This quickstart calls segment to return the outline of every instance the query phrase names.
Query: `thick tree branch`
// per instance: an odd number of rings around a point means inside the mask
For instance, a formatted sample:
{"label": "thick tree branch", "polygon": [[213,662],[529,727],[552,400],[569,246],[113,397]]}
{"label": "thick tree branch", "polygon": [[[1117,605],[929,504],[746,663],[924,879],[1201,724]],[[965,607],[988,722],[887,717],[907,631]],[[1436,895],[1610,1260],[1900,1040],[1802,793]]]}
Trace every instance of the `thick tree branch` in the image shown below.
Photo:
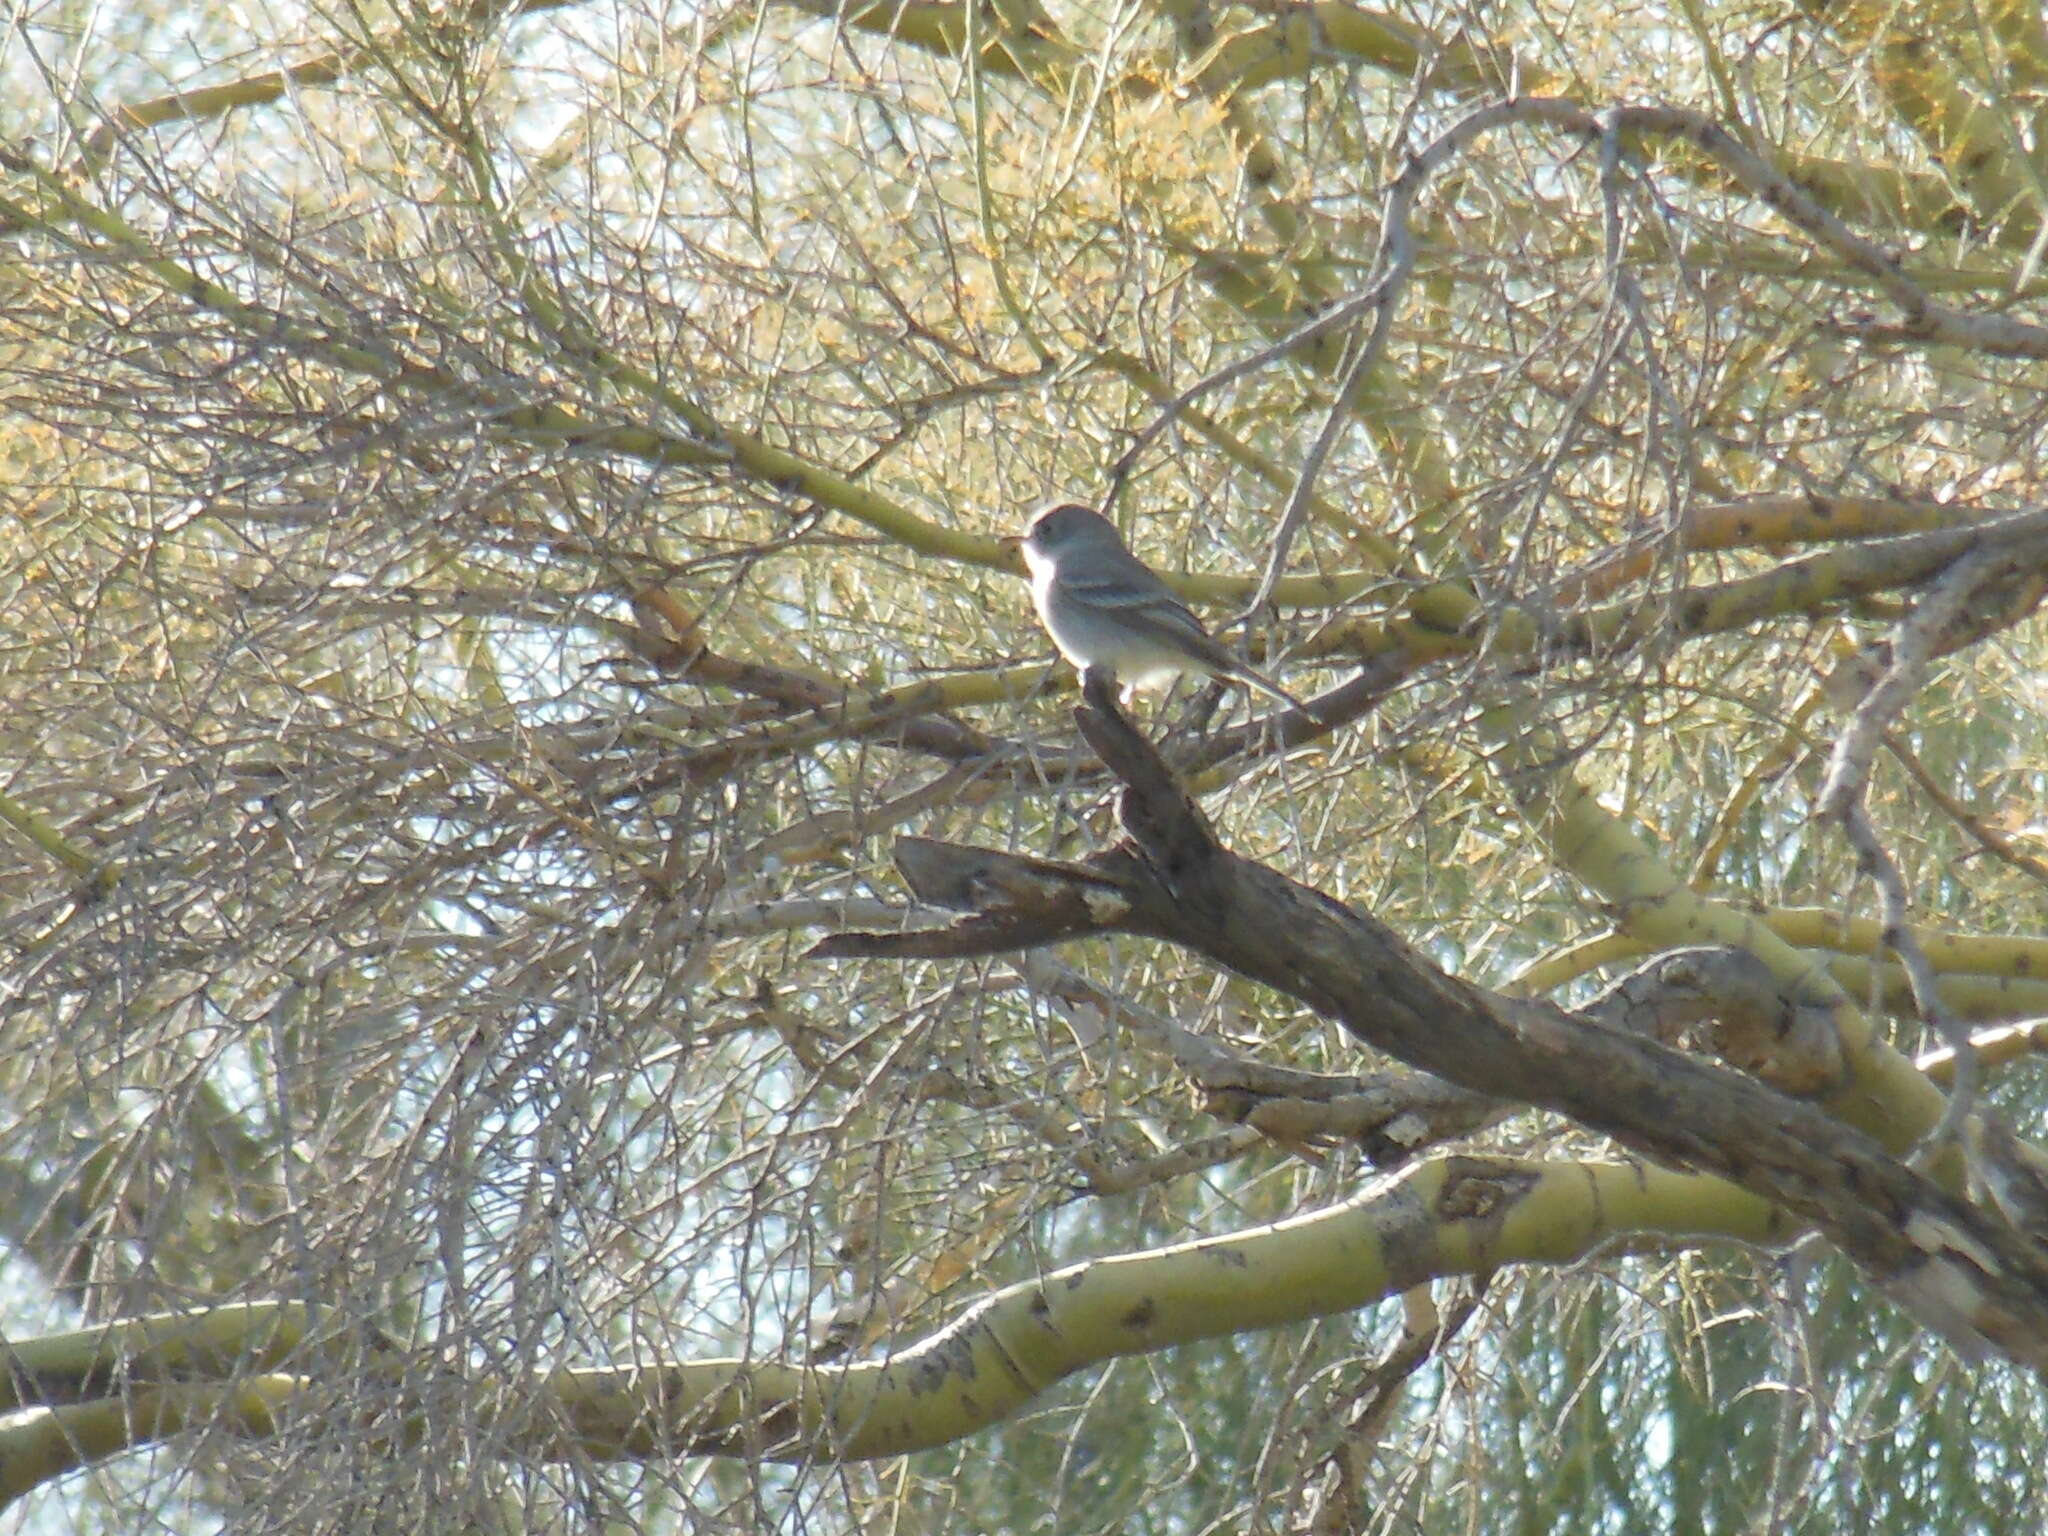
{"label": "thick tree branch", "polygon": [[[699,1454],[788,1461],[892,1456],[957,1440],[1009,1417],[1065,1376],[1107,1360],[1358,1308],[1446,1275],[1479,1275],[1513,1263],[1572,1263],[1624,1236],[1642,1242],[1715,1236],[1760,1244],[1785,1240],[1790,1229],[1769,1207],[1721,1184],[1721,1201],[1702,1200],[1685,1177],[1642,1165],[1451,1156],[1418,1162],[1335,1206],[1215,1238],[1070,1265],[994,1292],[942,1329],[877,1361],[651,1360],[552,1371],[523,1385],[548,1406],[493,1425],[493,1443],[509,1454],[583,1463]],[[260,1438],[275,1435],[361,1353],[373,1353],[392,1382],[391,1414],[366,1431],[402,1437],[419,1423],[418,1372],[442,1376],[441,1361],[409,1357],[360,1330],[322,1336],[307,1308],[291,1303],[258,1303],[145,1317],[5,1346],[4,1406],[16,1410],[0,1428],[0,1508],[71,1470],[202,1425]]]}
{"label": "thick tree branch", "polygon": [[[1304,1002],[1369,1045],[1464,1088],[1549,1108],[1665,1163],[1728,1180],[1811,1221],[1889,1291],[1952,1338],[1982,1337],[2018,1360],[2048,1371],[2048,1253],[1893,1158],[1877,1142],[1809,1105],[1642,1037],[1537,1002],[1501,998],[1439,970],[1378,920],[1225,849],[1156,753],[1104,696],[1076,717],[1085,737],[1128,787],[1119,805],[1127,840],[1077,866],[982,852],[974,881],[931,881],[928,870],[978,856],[961,850],[937,859],[930,844],[911,844],[912,885],[923,899],[950,906],[971,893],[1022,888],[1024,910],[1012,913],[1003,897],[951,931],[954,953],[997,953],[1006,924],[1048,943],[1086,910],[1096,930],[1142,934],[1175,943]],[[931,937],[845,935],[821,943],[816,953],[886,955]]]}

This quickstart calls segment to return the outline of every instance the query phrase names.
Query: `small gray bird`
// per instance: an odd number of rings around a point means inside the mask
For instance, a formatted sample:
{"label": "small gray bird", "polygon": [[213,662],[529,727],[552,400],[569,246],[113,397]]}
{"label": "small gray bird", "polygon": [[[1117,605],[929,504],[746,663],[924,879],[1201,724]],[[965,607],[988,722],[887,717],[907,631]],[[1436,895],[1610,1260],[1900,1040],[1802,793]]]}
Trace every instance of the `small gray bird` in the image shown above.
{"label": "small gray bird", "polygon": [[1043,624],[1063,656],[1078,669],[1107,668],[1121,681],[1126,704],[1133,692],[1166,686],[1182,674],[1232,677],[1313,718],[1306,706],[1216,641],[1179,597],[1131,552],[1114,526],[1093,510],[1076,504],[1051,504],[1034,512],[1020,546],[1032,576],[1033,601]]}

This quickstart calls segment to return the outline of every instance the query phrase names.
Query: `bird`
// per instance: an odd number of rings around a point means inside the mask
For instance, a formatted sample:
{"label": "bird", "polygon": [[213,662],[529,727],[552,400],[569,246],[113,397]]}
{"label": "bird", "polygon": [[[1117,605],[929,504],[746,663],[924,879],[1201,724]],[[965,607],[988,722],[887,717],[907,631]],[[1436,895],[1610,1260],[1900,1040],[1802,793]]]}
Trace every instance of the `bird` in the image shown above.
{"label": "bird", "polygon": [[1103,667],[1119,679],[1126,707],[1134,692],[1169,686],[1174,678],[1187,673],[1236,679],[1279,702],[1316,718],[1306,705],[1213,639],[1181,598],[1131,552],[1115,527],[1097,512],[1083,505],[1056,501],[1034,511],[1021,542],[1037,614],[1061,654],[1081,672]]}

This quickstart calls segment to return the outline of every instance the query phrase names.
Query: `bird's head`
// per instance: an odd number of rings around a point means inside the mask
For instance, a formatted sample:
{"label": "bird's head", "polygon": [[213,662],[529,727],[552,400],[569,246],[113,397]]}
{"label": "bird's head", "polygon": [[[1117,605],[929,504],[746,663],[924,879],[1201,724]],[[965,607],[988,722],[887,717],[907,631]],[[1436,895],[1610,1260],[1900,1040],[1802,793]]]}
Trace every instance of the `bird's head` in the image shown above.
{"label": "bird's head", "polygon": [[1042,507],[1032,515],[1023,537],[1023,548],[1027,558],[1054,559],[1071,550],[1095,548],[1124,549],[1123,540],[1113,525],[1091,508],[1071,503],[1054,503]]}

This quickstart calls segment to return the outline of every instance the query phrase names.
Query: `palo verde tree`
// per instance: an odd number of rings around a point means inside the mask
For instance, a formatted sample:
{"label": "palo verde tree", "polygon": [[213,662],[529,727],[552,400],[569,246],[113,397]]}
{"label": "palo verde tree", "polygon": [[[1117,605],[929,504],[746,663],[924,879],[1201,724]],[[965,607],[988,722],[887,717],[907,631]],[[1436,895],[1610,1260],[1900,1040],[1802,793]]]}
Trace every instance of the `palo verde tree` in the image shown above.
{"label": "palo verde tree", "polygon": [[[326,1],[271,10],[57,5],[15,15],[0,60],[3,713],[0,717],[0,1236],[7,1259],[0,1485],[13,1529],[991,1531],[2001,1531],[2041,1525],[2048,1257],[2037,1051],[2048,1039],[2048,738],[2037,605],[2047,582],[2048,24],[2018,0],[1356,6],[1336,0],[1095,6],[867,0]],[[1230,643],[1313,701],[1315,717],[1192,686],[1129,712],[1052,660],[1010,538],[1049,496],[1099,505]]]}

